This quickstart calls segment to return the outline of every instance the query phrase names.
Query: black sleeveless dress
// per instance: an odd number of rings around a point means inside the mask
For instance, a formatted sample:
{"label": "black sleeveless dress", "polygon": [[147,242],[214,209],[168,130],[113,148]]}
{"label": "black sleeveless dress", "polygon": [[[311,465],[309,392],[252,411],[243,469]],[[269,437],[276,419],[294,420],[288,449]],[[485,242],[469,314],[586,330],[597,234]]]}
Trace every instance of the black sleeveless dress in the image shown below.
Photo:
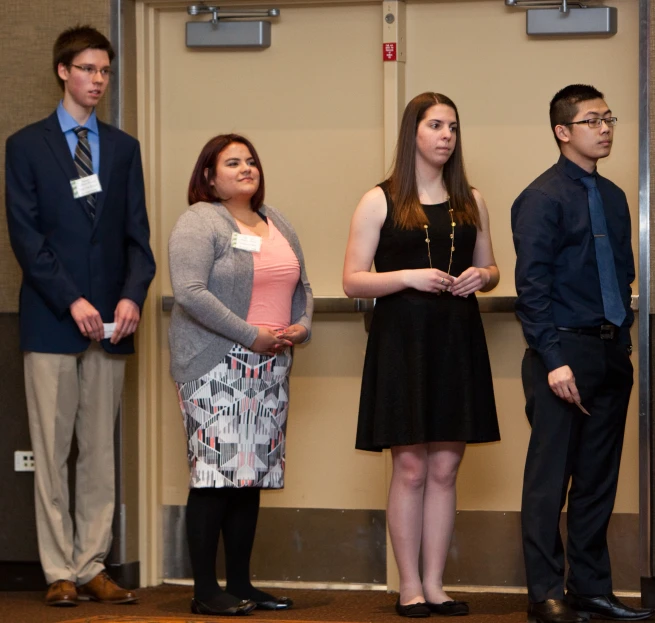
{"label": "black sleeveless dress", "polygon": [[[467,298],[454,296],[447,292],[440,295],[407,289],[377,299],[369,334],[362,381],[356,444],[356,449],[376,451],[395,446],[441,441],[462,441],[470,443],[492,442],[500,439],[488,353],[482,322],[476,297],[470,294]],[[425,230],[401,230],[394,226],[392,216],[393,204],[384,183],[382,187],[387,199],[387,216],[380,233],[380,238],[374,261],[377,273],[406,269],[429,268]],[[450,220],[447,203],[423,206],[428,217],[432,266],[447,272],[450,255]],[[451,274],[456,277],[471,265],[477,234],[476,226],[456,224]]]}

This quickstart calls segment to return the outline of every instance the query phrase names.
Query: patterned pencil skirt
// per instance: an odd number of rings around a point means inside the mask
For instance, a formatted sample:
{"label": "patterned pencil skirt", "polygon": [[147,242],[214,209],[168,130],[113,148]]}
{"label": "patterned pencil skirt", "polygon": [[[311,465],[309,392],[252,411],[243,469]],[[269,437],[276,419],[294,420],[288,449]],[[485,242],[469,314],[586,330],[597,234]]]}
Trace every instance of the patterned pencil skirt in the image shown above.
{"label": "patterned pencil skirt", "polygon": [[188,440],[188,458],[190,470],[190,488],[227,487],[239,488],[248,487],[277,489],[284,486],[286,424],[287,420],[289,375],[292,359],[291,350],[271,356],[257,354],[242,346],[236,344],[216,367],[197,380],[176,384]]}

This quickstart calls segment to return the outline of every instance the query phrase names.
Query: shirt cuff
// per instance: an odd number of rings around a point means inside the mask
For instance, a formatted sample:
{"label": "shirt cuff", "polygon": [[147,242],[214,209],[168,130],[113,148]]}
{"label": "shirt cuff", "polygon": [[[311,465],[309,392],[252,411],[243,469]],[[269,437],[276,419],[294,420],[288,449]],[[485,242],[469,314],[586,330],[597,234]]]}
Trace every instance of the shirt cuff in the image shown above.
{"label": "shirt cuff", "polygon": [[539,353],[549,373],[550,372],[560,367],[567,365],[565,361],[560,348],[556,347],[551,349],[546,352]]}

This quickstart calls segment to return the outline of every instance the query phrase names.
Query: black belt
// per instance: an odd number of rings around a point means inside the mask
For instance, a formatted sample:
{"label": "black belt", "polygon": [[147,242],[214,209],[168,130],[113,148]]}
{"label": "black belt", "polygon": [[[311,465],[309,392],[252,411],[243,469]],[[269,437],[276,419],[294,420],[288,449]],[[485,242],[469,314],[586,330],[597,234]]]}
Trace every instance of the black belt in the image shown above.
{"label": "black belt", "polygon": [[619,327],[611,324],[605,324],[595,327],[581,327],[577,328],[569,327],[555,327],[558,331],[574,333],[582,335],[588,335],[597,337],[603,340],[612,340],[618,337]]}

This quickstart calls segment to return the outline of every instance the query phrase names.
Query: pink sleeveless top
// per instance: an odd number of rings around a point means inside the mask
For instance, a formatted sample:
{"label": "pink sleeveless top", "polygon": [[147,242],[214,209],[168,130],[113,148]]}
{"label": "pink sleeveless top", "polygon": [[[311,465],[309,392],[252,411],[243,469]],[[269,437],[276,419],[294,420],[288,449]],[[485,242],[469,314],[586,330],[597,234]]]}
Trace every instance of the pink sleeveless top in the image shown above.
{"label": "pink sleeveless top", "polygon": [[[267,327],[273,329],[287,328],[291,322],[292,298],[300,276],[300,264],[288,242],[269,218],[268,222],[269,238],[262,238],[261,252],[252,252],[254,264],[254,273],[251,300],[246,322],[255,326]],[[253,231],[237,221],[241,233],[247,235],[256,235]]]}

